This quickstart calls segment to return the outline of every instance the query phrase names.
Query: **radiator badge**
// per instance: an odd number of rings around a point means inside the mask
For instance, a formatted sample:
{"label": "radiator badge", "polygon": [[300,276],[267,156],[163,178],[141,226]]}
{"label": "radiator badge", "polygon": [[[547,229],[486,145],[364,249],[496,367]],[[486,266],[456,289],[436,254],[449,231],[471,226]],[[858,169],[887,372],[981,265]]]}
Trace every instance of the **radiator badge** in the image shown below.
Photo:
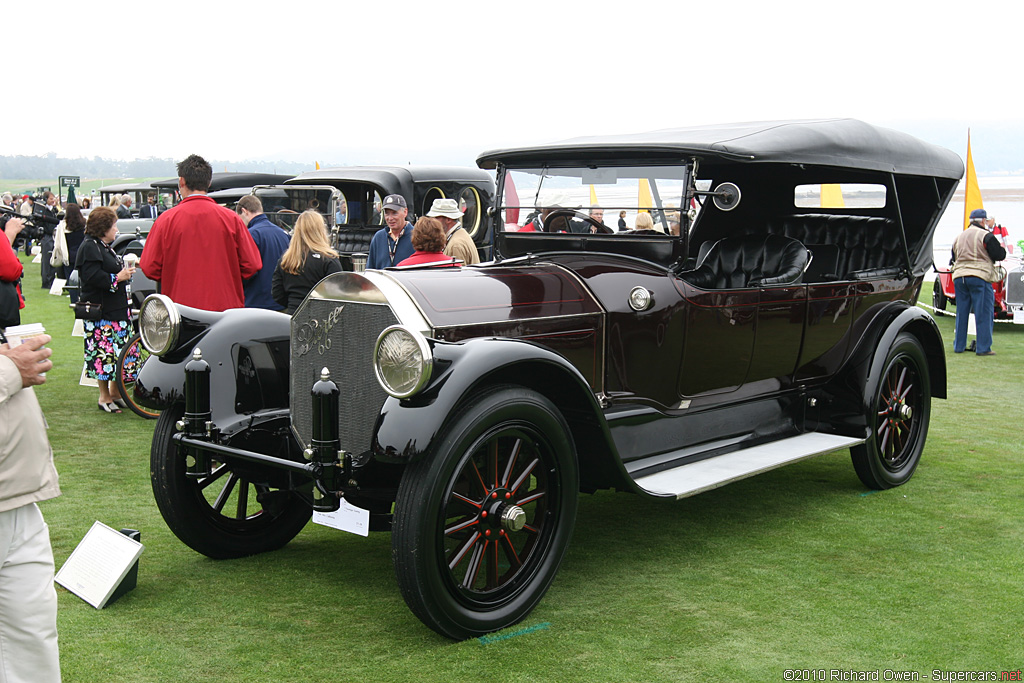
{"label": "radiator badge", "polygon": [[338,321],[344,305],[335,307],[323,320],[312,319],[300,326],[296,332],[295,345],[296,357],[302,357],[311,351],[316,350],[320,356],[330,349],[332,344],[330,336],[331,331]]}

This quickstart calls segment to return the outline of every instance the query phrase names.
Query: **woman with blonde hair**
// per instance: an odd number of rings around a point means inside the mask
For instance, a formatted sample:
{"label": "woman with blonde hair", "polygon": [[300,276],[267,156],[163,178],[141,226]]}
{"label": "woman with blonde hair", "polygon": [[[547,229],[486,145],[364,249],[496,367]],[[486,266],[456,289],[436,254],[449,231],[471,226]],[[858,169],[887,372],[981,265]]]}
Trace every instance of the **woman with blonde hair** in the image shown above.
{"label": "woman with blonde hair", "polygon": [[328,243],[326,223],[320,213],[312,210],[308,210],[301,213],[296,221],[289,246],[277,264],[272,277],[272,297],[285,308],[284,312],[291,315],[314,286],[326,276],[342,270],[338,254]]}
{"label": "woman with blonde hair", "polygon": [[639,212],[635,221],[635,230],[641,230],[654,231],[663,233],[664,229],[659,226],[656,226],[651,215],[646,212]]}

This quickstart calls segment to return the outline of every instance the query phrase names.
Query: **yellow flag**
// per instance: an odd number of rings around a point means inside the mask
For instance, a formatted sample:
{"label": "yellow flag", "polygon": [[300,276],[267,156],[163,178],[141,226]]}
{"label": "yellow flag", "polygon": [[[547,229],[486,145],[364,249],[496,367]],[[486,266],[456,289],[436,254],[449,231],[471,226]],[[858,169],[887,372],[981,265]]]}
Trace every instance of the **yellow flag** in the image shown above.
{"label": "yellow flag", "polygon": [[320,166],[318,162],[319,161],[315,161],[315,166],[316,170],[320,170]]}
{"label": "yellow flag", "polygon": [[970,214],[974,209],[983,209],[983,202],[973,162],[970,141],[970,132],[968,129],[968,139],[966,169],[964,218],[963,230],[966,230],[970,223]]}
{"label": "yellow flag", "polygon": [[590,207],[594,207],[598,206],[598,202],[595,187],[591,183],[590,188]]}
{"label": "yellow flag", "polygon": [[649,213],[648,209],[653,207],[653,197],[650,188],[648,179],[644,178],[639,179],[638,202],[639,212],[645,212]]}
{"label": "yellow flag", "polygon": [[845,208],[845,204],[840,184],[822,184],[820,187],[820,208]]}

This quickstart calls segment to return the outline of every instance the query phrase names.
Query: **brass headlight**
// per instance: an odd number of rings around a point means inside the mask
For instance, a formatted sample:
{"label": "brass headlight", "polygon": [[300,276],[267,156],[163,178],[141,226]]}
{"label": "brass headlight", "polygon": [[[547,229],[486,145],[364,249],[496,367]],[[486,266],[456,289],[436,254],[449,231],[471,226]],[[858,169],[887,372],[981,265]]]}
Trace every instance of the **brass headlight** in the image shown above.
{"label": "brass headlight", "polygon": [[181,318],[177,307],[169,297],[159,294],[152,294],[145,299],[140,309],[138,321],[142,343],[150,353],[159,356],[163,355],[174,349],[179,336],[181,325]]}
{"label": "brass headlight", "polygon": [[432,353],[425,336],[400,325],[394,325],[384,330],[378,337],[374,350],[374,368],[377,379],[386,392],[395,398],[405,398],[413,395],[422,389],[430,379],[433,362]]}

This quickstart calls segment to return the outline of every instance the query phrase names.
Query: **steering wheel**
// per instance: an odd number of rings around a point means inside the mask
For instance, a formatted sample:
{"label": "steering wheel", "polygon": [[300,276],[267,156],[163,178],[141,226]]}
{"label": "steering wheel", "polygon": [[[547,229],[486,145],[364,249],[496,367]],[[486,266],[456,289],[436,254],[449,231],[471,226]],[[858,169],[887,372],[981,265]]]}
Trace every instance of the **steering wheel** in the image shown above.
{"label": "steering wheel", "polygon": [[589,215],[569,209],[556,209],[549,214],[544,220],[545,228],[545,232],[553,232],[548,228],[559,223],[557,219],[562,218],[568,227],[568,223],[573,219],[580,219],[593,227],[597,234],[613,234],[612,229],[595,220]]}

